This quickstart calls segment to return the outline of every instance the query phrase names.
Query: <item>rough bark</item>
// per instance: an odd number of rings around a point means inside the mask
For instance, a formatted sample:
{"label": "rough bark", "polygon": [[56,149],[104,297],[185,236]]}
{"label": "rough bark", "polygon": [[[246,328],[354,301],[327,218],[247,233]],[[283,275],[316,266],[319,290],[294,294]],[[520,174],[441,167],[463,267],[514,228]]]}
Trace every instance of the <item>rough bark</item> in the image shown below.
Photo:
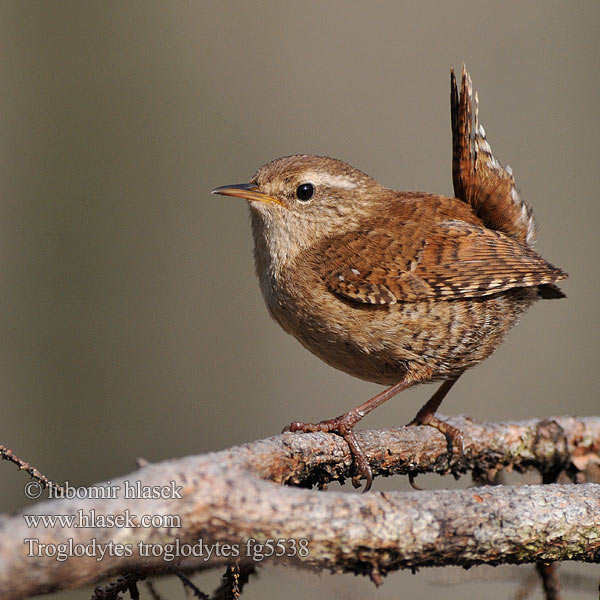
{"label": "rough bark", "polygon": [[[0,597],[10,599],[89,584],[106,575],[134,568],[157,572],[173,564],[206,568],[226,563],[237,551],[242,562],[251,560],[257,547],[247,541],[283,540],[284,557],[265,556],[261,562],[286,562],[310,569],[368,574],[377,584],[388,571],[426,566],[543,562],[566,560],[600,562],[600,484],[505,487],[499,486],[420,492],[376,492],[360,495],[297,488],[353,476],[352,460],[344,440],[332,434],[285,434],[219,452],[148,465],[126,477],[111,480],[116,499],[64,499],[43,501],[15,515],[0,517]],[[581,481],[600,463],[600,419],[563,417],[518,423],[480,424],[462,416],[446,420],[464,432],[466,455],[449,457],[445,439],[440,433],[425,427],[357,433],[376,476],[417,472],[458,473],[469,471],[488,477],[498,470],[536,468],[545,474],[566,470],[574,480]],[[142,515],[175,515],[181,518],[181,527],[81,528],[60,526],[28,528],[23,515],[90,515],[92,510],[99,516],[131,514],[138,524]],[[124,499],[125,480],[149,486],[167,486],[174,481],[175,498]],[[70,556],[65,562],[46,554],[62,543],[67,554],[95,539],[90,556]],[[168,562],[163,555],[140,557],[140,543],[158,552],[170,548],[180,555]],[[197,556],[181,561],[184,544],[194,545]],[[116,556],[117,543],[131,549],[131,556]],[[300,552],[304,539],[309,553]],[[106,555],[98,561],[102,548]],[[171,546],[176,538],[180,547]]]}

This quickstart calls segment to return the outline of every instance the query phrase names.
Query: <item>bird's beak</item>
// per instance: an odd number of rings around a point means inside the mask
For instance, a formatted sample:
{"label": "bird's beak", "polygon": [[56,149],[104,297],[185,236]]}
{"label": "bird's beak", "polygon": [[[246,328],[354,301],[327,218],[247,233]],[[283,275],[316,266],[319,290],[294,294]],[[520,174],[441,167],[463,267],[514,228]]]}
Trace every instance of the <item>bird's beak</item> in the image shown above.
{"label": "bird's beak", "polygon": [[255,184],[249,183],[243,184],[235,184],[218,187],[212,190],[210,193],[243,198],[252,201],[259,201],[268,204],[273,204],[283,205],[281,201],[273,197],[267,195],[259,191],[258,187]]}

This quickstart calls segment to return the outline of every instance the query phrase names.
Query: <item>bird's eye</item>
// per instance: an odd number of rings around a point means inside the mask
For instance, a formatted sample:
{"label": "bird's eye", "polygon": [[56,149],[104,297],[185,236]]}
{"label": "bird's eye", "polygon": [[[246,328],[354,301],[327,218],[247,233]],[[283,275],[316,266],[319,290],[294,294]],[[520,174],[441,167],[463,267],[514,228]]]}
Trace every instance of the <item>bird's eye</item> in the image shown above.
{"label": "bird's eye", "polygon": [[304,202],[308,201],[313,196],[314,192],[314,188],[313,184],[309,183],[305,183],[297,186],[296,194],[298,199]]}

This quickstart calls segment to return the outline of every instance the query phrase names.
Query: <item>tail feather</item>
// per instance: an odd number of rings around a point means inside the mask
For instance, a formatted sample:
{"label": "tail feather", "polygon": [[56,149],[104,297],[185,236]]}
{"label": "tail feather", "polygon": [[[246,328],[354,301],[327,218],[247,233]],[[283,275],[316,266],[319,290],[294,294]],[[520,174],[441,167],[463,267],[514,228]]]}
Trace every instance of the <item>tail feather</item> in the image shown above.
{"label": "tail feather", "polygon": [[537,287],[538,296],[543,299],[557,299],[566,298],[566,294],[555,284],[544,284]]}
{"label": "tail feather", "polygon": [[478,119],[478,100],[477,93],[473,94],[471,79],[463,64],[462,72],[461,89],[459,96],[454,69],[451,70],[451,114],[453,145],[453,155],[452,170],[455,196],[470,205],[488,228],[498,230],[528,246],[532,246],[535,240],[535,224],[531,207],[522,199],[515,186],[515,181],[510,167],[503,167],[494,156],[486,137],[485,131]]}

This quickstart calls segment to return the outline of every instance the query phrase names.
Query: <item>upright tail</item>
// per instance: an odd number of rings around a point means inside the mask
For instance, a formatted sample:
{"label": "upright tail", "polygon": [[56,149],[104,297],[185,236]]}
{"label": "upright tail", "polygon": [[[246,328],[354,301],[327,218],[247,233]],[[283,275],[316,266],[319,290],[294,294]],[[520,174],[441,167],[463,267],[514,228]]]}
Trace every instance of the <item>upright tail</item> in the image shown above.
{"label": "upright tail", "polygon": [[503,167],[493,155],[483,127],[478,121],[478,99],[476,91],[473,102],[472,81],[463,64],[462,72],[461,91],[459,96],[454,69],[451,70],[451,114],[453,145],[452,173],[455,196],[470,205],[488,228],[497,230],[528,246],[532,246],[535,240],[535,224],[531,207],[522,200],[515,186],[514,178],[510,167]]}

